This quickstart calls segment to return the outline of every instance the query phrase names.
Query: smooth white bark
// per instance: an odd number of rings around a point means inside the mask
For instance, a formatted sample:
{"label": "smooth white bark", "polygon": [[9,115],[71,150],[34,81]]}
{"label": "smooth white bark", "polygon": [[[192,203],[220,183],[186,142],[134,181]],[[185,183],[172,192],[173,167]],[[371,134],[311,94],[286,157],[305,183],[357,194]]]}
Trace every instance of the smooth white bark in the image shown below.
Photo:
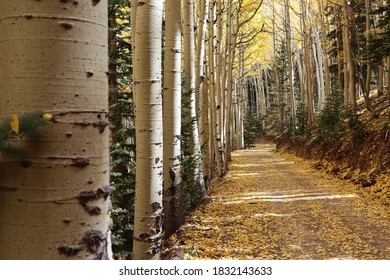
{"label": "smooth white bark", "polygon": [[163,12],[163,1],[157,0],[148,0],[142,5],[138,5],[136,20],[137,31],[135,35],[134,79],[136,103],[135,114],[136,140],[137,144],[136,151],[136,181],[133,254],[133,259],[159,259],[161,248],[162,220],[163,162],[162,100],[161,61],[162,18]]}
{"label": "smooth white bark", "polygon": [[22,114],[40,110],[53,115],[53,121],[45,126],[33,137],[25,137],[15,140],[14,144],[24,150],[25,156],[21,159],[0,154],[0,259],[108,259],[109,227],[109,155],[107,119],[108,111],[107,93],[108,87],[106,73],[108,65],[107,54],[108,35],[107,30],[107,1],[101,1],[93,5],[92,1],[80,1],[76,7],[69,1],[39,1],[22,0],[18,1],[1,1],[0,16],[0,96],[0,120],[12,114]]}

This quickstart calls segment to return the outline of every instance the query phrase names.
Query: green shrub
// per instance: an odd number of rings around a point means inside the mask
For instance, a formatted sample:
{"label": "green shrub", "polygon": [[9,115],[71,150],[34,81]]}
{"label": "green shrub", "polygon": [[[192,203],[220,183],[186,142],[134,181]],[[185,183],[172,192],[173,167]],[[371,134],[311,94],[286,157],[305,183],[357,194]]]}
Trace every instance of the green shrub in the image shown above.
{"label": "green shrub", "polygon": [[328,96],[323,110],[319,113],[318,118],[315,140],[315,143],[326,142],[334,140],[340,140],[344,133],[343,121],[346,115],[345,108],[343,102],[343,96],[337,88],[333,88],[331,92]]}

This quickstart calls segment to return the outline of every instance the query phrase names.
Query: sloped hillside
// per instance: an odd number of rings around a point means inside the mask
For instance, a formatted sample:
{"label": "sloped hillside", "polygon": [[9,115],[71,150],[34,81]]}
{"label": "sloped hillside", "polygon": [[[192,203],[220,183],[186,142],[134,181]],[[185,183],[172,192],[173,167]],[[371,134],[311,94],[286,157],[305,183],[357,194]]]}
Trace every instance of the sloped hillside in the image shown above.
{"label": "sloped hillside", "polygon": [[340,140],[336,141],[317,143],[314,141],[314,137],[303,137],[291,139],[281,138],[277,138],[277,150],[294,154],[298,156],[311,160],[314,168],[333,174],[338,177],[345,180],[350,180],[355,183],[359,191],[364,195],[368,195],[375,199],[378,199],[386,205],[390,205],[390,178],[389,174],[390,160],[390,111],[388,99],[384,97],[379,97],[374,100],[376,112],[378,112],[378,116],[374,117],[364,106],[360,105],[359,112],[359,131],[349,129],[345,128],[345,134]]}

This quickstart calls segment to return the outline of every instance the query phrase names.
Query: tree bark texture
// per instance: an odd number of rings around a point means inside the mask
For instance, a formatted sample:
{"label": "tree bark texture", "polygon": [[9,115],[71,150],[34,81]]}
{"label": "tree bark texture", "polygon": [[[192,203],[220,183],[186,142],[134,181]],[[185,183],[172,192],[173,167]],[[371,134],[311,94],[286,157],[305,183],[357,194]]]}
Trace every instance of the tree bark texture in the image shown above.
{"label": "tree bark texture", "polygon": [[195,165],[193,172],[194,184],[197,185],[202,196],[206,195],[204,180],[202,173],[201,156],[200,141],[199,136],[198,123],[196,113],[195,79],[195,50],[194,27],[194,0],[183,0],[183,38],[184,42],[183,47],[183,56],[184,60],[183,64],[184,74],[184,94],[189,95],[191,99],[190,106],[190,117],[189,121],[192,126],[191,133],[191,137],[189,145],[189,154],[196,155],[195,160]]}
{"label": "tree bark texture", "polygon": [[162,19],[163,11],[163,2],[159,0],[148,0],[138,4],[137,8],[135,42],[134,70],[135,102],[136,106],[135,111],[136,143],[136,182],[135,205],[134,232],[133,259],[159,259],[161,249],[162,219],[163,163],[162,97],[161,62]]}
{"label": "tree bark texture", "polygon": [[25,152],[23,159],[0,154],[0,259],[108,259],[107,242],[110,222],[109,181],[109,131],[107,127],[108,101],[107,94],[108,86],[106,74],[108,62],[107,57],[107,1],[79,1],[76,5],[70,1],[21,1],[2,1],[0,12],[0,69],[1,119],[13,114],[21,114],[38,110],[52,114],[52,121],[41,129],[35,136],[17,139],[14,144]]}
{"label": "tree bark texture", "polygon": [[182,190],[181,149],[180,145],[181,133],[181,38],[181,14],[176,11],[181,9],[181,0],[167,0],[165,8],[166,22],[165,41],[164,80],[163,103],[163,120],[164,129],[163,133],[164,139],[164,195],[163,199],[164,203],[164,230],[166,238],[175,232],[184,222],[183,194]]}

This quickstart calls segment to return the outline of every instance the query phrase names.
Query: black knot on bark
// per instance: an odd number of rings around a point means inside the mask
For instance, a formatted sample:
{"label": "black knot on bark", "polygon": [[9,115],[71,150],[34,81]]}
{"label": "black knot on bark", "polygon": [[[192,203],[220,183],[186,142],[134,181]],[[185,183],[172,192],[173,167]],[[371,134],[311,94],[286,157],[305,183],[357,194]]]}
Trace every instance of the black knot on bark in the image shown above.
{"label": "black knot on bark", "polygon": [[57,248],[57,249],[59,253],[67,256],[74,256],[78,254],[81,250],[81,247],[79,246],[61,246]]}
{"label": "black knot on bark", "polygon": [[71,164],[72,166],[81,167],[85,167],[89,165],[90,161],[88,158],[78,157],[79,158],[70,159],[72,160],[72,164]]}
{"label": "black knot on bark", "polygon": [[60,22],[60,24],[64,29],[68,30],[74,27],[74,24],[69,22]]}
{"label": "black knot on bark", "polygon": [[28,160],[21,160],[19,163],[21,167],[26,168],[32,167],[30,166],[33,164],[32,161]]}
{"label": "black knot on bark", "polygon": [[97,230],[89,230],[85,232],[85,233],[82,240],[83,242],[86,246],[87,250],[91,253],[99,253],[102,249],[104,242],[106,238],[102,232]]}
{"label": "black knot on bark", "polygon": [[156,202],[155,202],[151,204],[154,212],[162,208],[160,203]]}

